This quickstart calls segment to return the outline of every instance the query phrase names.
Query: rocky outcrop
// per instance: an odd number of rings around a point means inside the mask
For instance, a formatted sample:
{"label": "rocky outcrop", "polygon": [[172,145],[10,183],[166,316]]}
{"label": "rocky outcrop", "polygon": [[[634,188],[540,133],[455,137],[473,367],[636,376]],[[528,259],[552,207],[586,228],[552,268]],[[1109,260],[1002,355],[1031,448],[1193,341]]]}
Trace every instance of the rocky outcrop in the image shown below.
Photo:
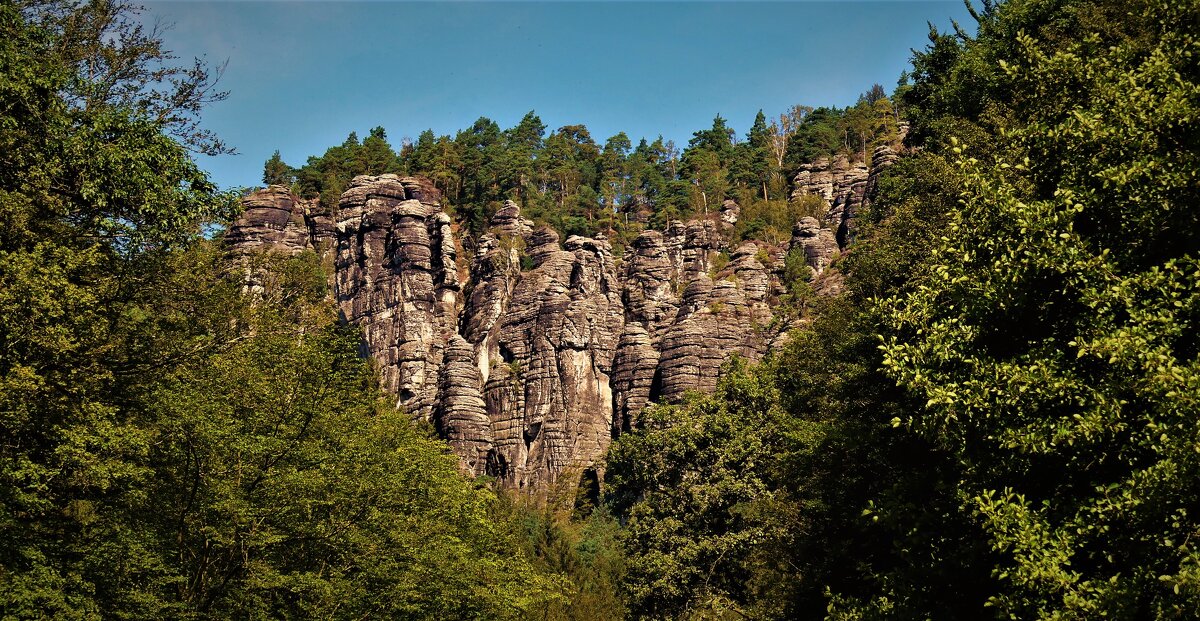
{"label": "rocky outcrop", "polygon": [[304,212],[309,202],[303,201],[284,186],[274,185],[251,193],[242,199],[243,212],[226,233],[226,239],[230,247],[241,253],[251,253],[265,250],[297,254],[312,247]]}
{"label": "rocky outcrop", "polygon": [[664,248],[676,272],[680,274],[689,274],[710,269],[710,262],[726,245],[726,239],[719,225],[711,220],[692,220],[687,222],[670,221],[663,235]]}
{"label": "rocky outcrop", "polygon": [[660,356],[659,349],[641,324],[633,322],[626,324],[614,358],[612,384],[613,398],[612,432],[614,437],[639,425],[641,414],[650,401],[661,389],[656,390],[655,384]]}
{"label": "rocky outcrop", "polygon": [[661,353],[651,397],[669,402],[678,400],[689,390],[709,392],[715,388],[721,366],[734,355],[753,361],[760,359],[765,352],[769,341],[764,334],[771,315],[767,300],[770,276],[767,268],[757,258],[757,247],[753,244],[743,244],[733,252],[730,263],[714,276],[706,272],[693,272],[681,299],[676,319],[663,336],[660,349]]}
{"label": "rocky outcrop", "polygon": [[806,195],[818,196],[827,202],[829,206],[825,219],[830,229],[835,232],[839,245],[844,247],[852,236],[853,220],[861,205],[870,171],[865,163],[851,163],[843,153],[831,158],[821,158],[812,163],[801,166],[793,180],[794,189],[790,199],[795,200]]}
{"label": "rocky outcrop", "polygon": [[839,248],[835,234],[829,229],[821,226],[819,221],[813,217],[803,217],[793,228],[792,236],[788,248],[803,251],[807,265],[811,268],[814,277],[821,275],[830,265]]}
{"label": "rocky outcrop", "polygon": [[636,425],[640,414],[650,399],[660,357],[659,349],[663,335],[676,319],[684,279],[682,255],[686,239],[686,228],[680,223],[673,223],[673,252],[669,252],[665,235],[653,230],[643,231],[625,251],[622,297],[625,314],[625,324],[614,362],[613,389],[614,394],[613,433],[617,434]]}
{"label": "rocky outcrop", "polygon": [[653,344],[661,340],[663,329],[673,321],[678,310],[680,292],[680,279],[683,275],[682,262],[673,258],[668,252],[663,234],[652,230],[642,231],[626,250],[625,256],[622,291],[627,323],[639,325]]}
{"label": "rocky outcrop", "polygon": [[[595,462],[611,441],[612,413],[611,368],[624,320],[620,289],[608,241],[572,236],[560,248],[557,233],[544,227],[530,234],[527,242],[533,268],[516,276],[503,311],[486,332],[476,328],[474,334],[488,364],[484,393],[495,441],[487,471],[515,488],[539,488],[565,472],[576,473]],[[468,325],[485,325],[466,317]]]}
{"label": "rocky outcrop", "polygon": [[[261,250],[296,254],[310,247],[331,257],[333,293],[343,318],[363,330],[362,352],[376,360],[383,386],[412,417],[430,421],[459,457],[465,472],[491,475],[507,487],[542,492],[562,476],[577,477],[601,458],[613,436],[635,427],[649,403],[678,401],[689,391],[713,391],[722,366],[735,355],[755,362],[783,338],[772,308],[787,291],[782,277],[790,253],[800,252],[811,269],[817,293],[836,294],[843,282],[830,263],[851,236],[854,214],[869,202],[882,170],[896,160],[896,150],[879,147],[871,171],[842,157],[818,161],[798,171],[794,198],[815,194],[830,204],[825,219],[802,218],[787,244],[743,243],[731,249],[728,242],[741,214],[736,202],[726,201],[712,218],[669,222],[663,231],[645,230],[625,248],[618,268],[608,239],[572,236],[563,241],[555,231],[523,218],[519,205],[506,201],[477,239],[460,239],[435,187],[427,180],[389,175],[354,178],[334,211],[323,211],[315,201],[304,201],[277,185],[245,197],[245,213],[225,236],[235,254],[244,257]],[[460,257],[464,243],[472,256]]]}
{"label": "rocky outcrop", "polygon": [[365,352],[378,361],[384,389],[397,396],[397,403],[415,417],[430,420],[438,397],[438,378],[447,338],[456,331],[459,287],[456,269],[456,252],[451,233],[450,218],[440,209],[438,191],[425,180],[385,175],[377,177],[357,176],[339,200],[336,229],[335,294],[343,319],[362,328]]}
{"label": "rocky outcrop", "polygon": [[471,268],[466,305],[461,318],[461,331],[467,341],[475,346],[477,364],[485,381],[488,377],[492,361],[502,358],[496,340],[498,322],[509,307],[515,285],[520,277],[522,259],[532,238],[532,222],[520,216],[520,208],[509,200],[491,219],[489,231],[481,236],[476,245],[476,252]]}
{"label": "rocky outcrop", "polygon": [[[796,200],[807,195],[817,196],[828,202],[829,208],[824,218],[824,224],[835,233],[839,247],[845,248],[854,236],[854,220],[863,209],[869,206],[876,192],[880,175],[900,158],[902,148],[899,143],[877,145],[872,152],[871,165],[859,162],[852,163],[844,153],[832,158],[821,158],[814,162],[801,166],[793,179],[793,192],[790,198]],[[903,124],[900,131],[901,141],[907,132],[907,124]]]}
{"label": "rocky outcrop", "polygon": [[483,380],[476,363],[475,351],[471,344],[455,333],[445,342],[443,363],[439,373],[437,401],[435,405],[435,424],[438,431],[460,458],[463,468],[475,476],[485,474],[489,457],[493,447],[493,436],[491,422],[483,395]]}
{"label": "rocky outcrop", "polygon": [[724,201],[720,210],[720,219],[722,223],[728,227],[735,226],[740,217],[741,209],[737,202],[728,199]]}

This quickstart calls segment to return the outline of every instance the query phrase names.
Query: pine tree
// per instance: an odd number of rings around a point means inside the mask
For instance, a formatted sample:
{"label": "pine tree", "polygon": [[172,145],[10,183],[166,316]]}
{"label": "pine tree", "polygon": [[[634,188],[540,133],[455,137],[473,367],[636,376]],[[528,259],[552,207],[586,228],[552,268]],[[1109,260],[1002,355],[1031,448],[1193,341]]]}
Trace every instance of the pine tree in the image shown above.
{"label": "pine tree", "polygon": [[295,170],[284,162],[278,149],[273,154],[266,162],[264,166],[263,180],[264,186],[277,185],[290,186],[295,182],[296,176]]}

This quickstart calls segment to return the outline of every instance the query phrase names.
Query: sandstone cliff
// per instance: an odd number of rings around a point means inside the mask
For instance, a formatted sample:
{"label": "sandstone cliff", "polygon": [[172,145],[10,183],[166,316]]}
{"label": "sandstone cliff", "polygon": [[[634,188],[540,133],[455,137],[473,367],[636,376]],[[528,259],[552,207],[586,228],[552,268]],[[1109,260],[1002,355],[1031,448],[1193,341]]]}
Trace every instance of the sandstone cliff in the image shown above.
{"label": "sandstone cliff", "polygon": [[[874,153],[875,166],[852,165],[844,158],[824,159],[802,168],[796,176],[794,197],[814,193],[830,203],[824,221],[808,217],[796,223],[791,240],[779,246],[753,241],[729,247],[729,238],[741,212],[736,202],[726,201],[712,219],[669,222],[664,231],[644,230],[617,260],[607,239],[572,236],[563,241],[553,229],[535,226],[514,203],[507,201],[476,240],[460,239],[435,187],[425,179],[388,175],[355,177],[332,214],[276,185],[246,196],[244,213],[225,236],[232,252],[241,258],[262,250],[295,254],[310,248],[331,258],[333,292],[343,318],[363,330],[362,352],[377,361],[383,386],[411,416],[430,421],[459,457],[465,472],[493,475],[503,486],[542,491],[562,475],[575,477],[598,462],[614,436],[635,426],[648,403],[678,401],[688,390],[712,391],[722,365],[734,355],[758,361],[786,327],[772,313],[785,289],[782,278],[788,250],[801,252],[819,292],[836,293],[840,282],[830,264],[853,235],[853,218],[868,199],[881,170],[896,160],[895,152],[883,146]],[[473,256],[459,256],[465,240]]]}

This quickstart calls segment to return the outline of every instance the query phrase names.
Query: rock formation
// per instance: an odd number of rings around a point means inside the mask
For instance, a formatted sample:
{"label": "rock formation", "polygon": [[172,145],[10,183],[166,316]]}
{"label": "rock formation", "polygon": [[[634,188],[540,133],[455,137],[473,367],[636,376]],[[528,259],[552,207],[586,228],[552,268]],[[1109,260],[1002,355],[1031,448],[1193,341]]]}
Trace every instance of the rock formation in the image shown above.
{"label": "rock formation", "polygon": [[449,216],[440,209],[438,192],[425,180],[384,175],[377,177],[357,176],[339,200],[336,229],[335,294],[343,318],[362,329],[365,351],[378,361],[384,389],[398,397],[398,405],[416,417],[430,420],[438,396],[437,385],[445,341],[456,329],[459,285]]}
{"label": "rock formation", "polygon": [[731,227],[736,224],[740,217],[741,210],[739,205],[734,201],[728,199],[724,201],[720,210],[720,219],[724,225]]}
{"label": "rock formation", "polygon": [[830,229],[822,227],[817,219],[813,217],[803,217],[794,227],[789,245],[790,249],[802,249],[806,258],[806,262],[813,272],[813,276],[819,276],[828,268],[839,249],[838,243],[834,234]]}
{"label": "rock formation", "polygon": [[242,253],[250,253],[265,250],[297,254],[311,247],[310,236],[305,216],[310,201],[303,201],[284,186],[273,185],[244,197],[242,216],[232,224],[225,238],[231,247]]}
{"label": "rock formation", "polygon": [[[611,371],[623,320],[623,308],[611,248],[606,240],[572,236],[560,247],[557,233],[545,227],[529,232],[515,205],[510,203],[491,221],[492,232],[483,236],[473,273],[477,275],[477,286],[463,315],[466,339],[474,344],[484,383],[484,397],[494,439],[486,471],[516,488],[538,488],[564,472],[577,472],[597,461],[611,439],[612,404]],[[521,272],[517,249],[523,245],[532,261],[531,269]]]}
{"label": "rock formation", "polygon": [[617,434],[634,426],[638,416],[651,398],[652,386],[660,358],[659,349],[663,334],[675,320],[679,306],[683,240],[682,236],[674,257],[668,253],[664,235],[658,231],[646,230],[639,235],[626,250],[624,267],[622,296],[625,314],[625,323],[614,362],[613,388],[614,394],[613,433]]}
{"label": "rock formation", "polygon": [[331,214],[275,185],[245,197],[245,212],[225,237],[238,258],[263,250],[295,254],[311,248],[332,258],[334,295],[343,318],[363,330],[362,351],[377,361],[383,386],[411,416],[430,421],[472,475],[490,474],[510,488],[541,491],[561,476],[577,477],[600,460],[612,437],[637,425],[648,403],[678,401],[688,390],[712,391],[722,366],[734,355],[754,361],[783,336],[771,309],[786,291],[782,277],[789,252],[802,252],[819,293],[836,293],[842,281],[830,264],[851,235],[854,214],[868,203],[881,171],[897,159],[892,147],[879,147],[873,154],[874,167],[851,165],[845,157],[820,160],[798,171],[794,198],[812,193],[831,204],[824,222],[812,217],[796,222],[790,242],[779,246],[751,241],[729,248],[730,233],[741,214],[737,203],[727,200],[711,219],[669,222],[663,231],[645,230],[624,249],[619,269],[607,239],[572,236],[561,242],[555,230],[534,225],[511,200],[500,207],[478,239],[466,241],[473,256],[460,258],[462,243],[435,187],[425,179],[388,175],[355,177]]}
{"label": "rock formation", "polygon": [[851,163],[845,155],[839,155],[833,158],[821,158],[812,163],[801,166],[793,180],[794,188],[791,198],[794,200],[805,195],[813,195],[824,199],[830,206],[825,218],[829,228],[835,232],[839,245],[844,247],[848,242],[852,234],[853,220],[861,205],[870,171],[864,163]]}
{"label": "rock formation", "polygon": [[[835,235],[839,247],[845,248],[854,236],[854,220],[864,207],[868,207],[872,198],[877,190],[878,180],[882,172],[900,158],[899,143],[894,145],[882,144],[873,149],[870,167],[860,162],[852,163],[844,154],[831,158],[821,158],[812,163],[801,166],[793,179],[793,191],[790,198],[794,200],[806,195],[818,196],[828,202],[829,208],[823,222]],[[907,125],[903,125],[900,132],[901,138],[907,133]]]}
{"label": "rock formation", "polygon": [[734,251],[728,266],[714,274],[699,270],[686,272],[687,285],[682,294],[676,319],[663,336],[652,398],[658,397],[665,401],[677,401],[688,390],[710,391],[714,389],[721,365],[735,354],[755,362],[765,353],[767,342],[763,332],[772,315],[766,300],[770,276],[766,267],[756,258],[757,248],[754,244],[743,244]]}
{"label": "rock formation", "polygon": [[444,346],[444,357],[437,384],[438,399],[435,405],[434,418],[437,430],[460,458],[464,469],[476,476],[486,473],[488,460],[491,455],[494,439],[491,422],[483,395],[483,380],[476,363],[475,349],[460,335],[452,334]]}

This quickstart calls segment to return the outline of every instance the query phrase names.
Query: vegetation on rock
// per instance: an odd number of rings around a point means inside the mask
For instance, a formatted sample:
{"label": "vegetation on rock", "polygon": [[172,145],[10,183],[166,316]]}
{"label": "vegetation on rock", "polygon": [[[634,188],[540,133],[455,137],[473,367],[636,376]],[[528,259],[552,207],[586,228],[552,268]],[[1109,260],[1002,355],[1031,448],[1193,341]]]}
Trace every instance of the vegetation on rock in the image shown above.
{"label": "vegetation on rock", "polygon": [[[633,352],[596,375],[622,370],[626,397],[605,462],[557,479],[536,504],[504,494],[485,476],[469,479],[451,451],[379,389],[379,370],[360,355],[363,334],[339,319],[322,260],[311,250],[237,254],[203,233],[231,222],[237,200],[213,187],[192,156],[228,150],[197,123],[204,103],[221,97],[204,65],[178,67],[123,4],[26,0],[0,5],[0,612],[4,618],[829,619],[1186,619],[1200,617],[1200,426],[1200,3],[1195,0],[990,0],[971,10],[979,31],[934,32],[891,98],[876,84],[848,109],[794,107],[774,121],[759,112],[743,139],[720,116],[683,146],[616,135],[600,143],[580,124],[549,131],[533,112],[507,130],[484,117],[452,137],[426,132],[395,150],[379,127],[293,169],[276,153],[264,164],[263,183],[288,185],[308,202],[275,188],[281,201],[334,211],[356,174],[404,173],[427,178],[367,180],[417,194],[436,184],[461,224],[488,239],[493,282],[475,283],[474,303],[500,310],[515,278],[558,252],[563,281],[589,282],[572,263],[609,249],[559,250],[558,236],[605,234],[644,288],[626,300],[603,279],[615,330],[601,335]],[[769,269],[787,286],[776,320],[796,327],[756,365],[732,356],[713,392],[641,409],[649,395],[683,394],[695,334],[718,337],[731,321],[751,323],[747,280],[765,305]],[[788,187],[793,172],[803,169],[815,189],[838,160],[863,189],[853,232],[819,222],[847,202]],[[539,381],[521,358],[492,366],[499,388]],[[448,368],[474,378],[473,345],[457,334]],[[907,126],[905,155],[877,175],[865,163],[885,156]],[[455,243],[448,236],[438,267],[455,277]],[[537,330],[495,319],[513,344]],[[672,359],[669,377],[635,359],[644,354]],[[430,221],[451,230],[450,218],[429,203]],[[644,232],[695,215],[710,220]],[[689,304],[692,324],[670,323]],[[831,273],[841,286],[814,294]],[[524,284],[529,300],[550,287]],[[685,283],[673,261],[696,273]],[[728,254],[712,238],[729,235]]]}

